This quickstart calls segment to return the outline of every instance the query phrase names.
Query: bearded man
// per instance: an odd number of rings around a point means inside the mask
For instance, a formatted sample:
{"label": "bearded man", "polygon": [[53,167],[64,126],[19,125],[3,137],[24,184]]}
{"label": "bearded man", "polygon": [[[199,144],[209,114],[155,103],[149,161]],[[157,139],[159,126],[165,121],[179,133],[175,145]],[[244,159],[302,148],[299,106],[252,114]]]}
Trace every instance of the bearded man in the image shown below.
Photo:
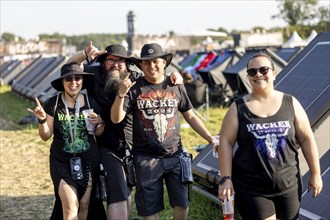
{"label": "bearded man", "polygon": [[[123,79],[129,74],[129,78],[133,81],[142,76],[142,74],[129,69],[130,59],[127,55],[127,51],[122,45],[118,44],[109,45],[104,51],[99,51],[90,41],[85,50],[79,52],[70,58],[67,62],[76,62],[82,65],[86,58],[88,64],[84,66],[84,72],[95,73],[94,82],[91,88],[88,88],[88,94],[94,98],[102,109],[101,116],[104,121],[104,131],[102,135],[97,138],[100,154],[100,160],[107,174],[106,182],[108,195],[107,202],[108,206],[107,211],[109,219],[128,219],[131,206],[131,186],[128,187],[122,161],[125,156],[125,150],[128,146],[132,146],[132,115],[128,114],[122,122],[118,124],[114,124],[110,119],[109,113],[112,105],[116,97],[120,85]],[[182,84],[183,80],[179,72],[171,73],[171,80],[178,84]]]}

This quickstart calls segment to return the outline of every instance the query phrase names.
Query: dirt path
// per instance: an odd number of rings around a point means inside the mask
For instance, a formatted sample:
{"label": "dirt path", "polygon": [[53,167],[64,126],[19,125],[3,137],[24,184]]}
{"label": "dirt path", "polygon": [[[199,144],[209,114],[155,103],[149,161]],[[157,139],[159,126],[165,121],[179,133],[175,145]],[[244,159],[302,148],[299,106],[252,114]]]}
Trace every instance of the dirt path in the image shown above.
{"label": "dirt path", "polygon": [[40,219],[49,219],[52,208],[53,200],[53,188],[49,173],[49,144],[41,141],[35,130],[17,130],[20,126],[10,122],[6,122],[4,118],[0,116],[0,220],[6,220],[31,219],[35,220]]}

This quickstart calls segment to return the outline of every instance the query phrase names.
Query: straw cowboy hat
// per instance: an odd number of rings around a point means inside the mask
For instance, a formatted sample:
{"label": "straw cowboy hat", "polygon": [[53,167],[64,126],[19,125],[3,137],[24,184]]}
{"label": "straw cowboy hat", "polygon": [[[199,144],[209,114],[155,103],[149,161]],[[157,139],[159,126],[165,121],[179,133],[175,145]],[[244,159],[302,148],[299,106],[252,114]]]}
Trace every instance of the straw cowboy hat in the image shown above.
{"label": "straw cowboy hat", "polygon": [[158,58],[162,58],[166,60],[166,64],[165,68],[167,68],[171,62],[173,55],[172,53],[165,53],[162,49],[160,45],[156,43],[149,43],[151,44],[146,44],[142,47],[141,51],[140,58],[134,57],[131,58],[131,62],[135,64],[141,71],[141,64],[140,66],[141,61],[146,60],[150,60]]}
{"label": "straw cowboy hat", "polygon": [[83,77],[83,84],[82,89],[86,88],[86,86],[92,79],[94,74],[90,73],[84,72],[83,71],[79,65],[80,64],[74,63],[67,63],[69,64],[64,64],[61,69],[61,76],[58,78],[52,81],[51,84],[55,90],[56,89],[58,91],[64,91],[64,89],[62,81],[65,77],[76,75],[82,75]]}
{"label": "straw cowboy hat", "polygon": [[106,53],[101,55],[96,58],[96,61],[102,64],[108,55],[112,55],[127,59],[130,58],[127,56],[127,52],[125,48],[125,47],[119,44],[112,44],[114,45],[110,45],[104,50],[108,51]]}

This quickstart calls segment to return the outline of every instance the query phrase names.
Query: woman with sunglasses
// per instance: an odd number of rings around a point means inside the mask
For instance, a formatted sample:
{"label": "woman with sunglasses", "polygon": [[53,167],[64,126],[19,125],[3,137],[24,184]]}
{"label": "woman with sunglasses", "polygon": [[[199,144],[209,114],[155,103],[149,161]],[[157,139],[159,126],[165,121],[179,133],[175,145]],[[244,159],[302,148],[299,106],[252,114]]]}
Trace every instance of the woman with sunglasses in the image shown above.
{"label": "woman with sunglasses", "polygon": [[39,124],[39,134],[42,140],[47,141],[54,135],[50,150],[50,172],[54,187],[55,195],[56,199],[51,219],[106,219],[105,210],[101,202],[96,201],[92,195],[92,190],[96,180],[99,171],[99,154],[94,135],[89,134],[87,130],[85,118],[82,112],[88,109],[93,109],[94,112],[89,114],[89,121],[95,125],[95,135],[99,135],[103,132],[102,119],[99,115],[101,110],[93,99],[80,92],[92,78],[93,74],[83,72],[79,65],[75,63],[64,64],[61,70],[61,76],[51,82],[53,88],[61,93],[49,99],[43,109],[37,97],[35,110],[27,109],[31,112],[38,118]]}
{"label": "woman with sunglasses", "polygon": [[[237,100],[232,104],[223,120],[220,135],[220,143],[218,152],[220,171],[222,176],[218,190],[218,196],[220,200],[229,199],[230,196],[235,195],[235,205],[243,219],[298,219],[302,191],[302,185],[298,157],[298,150],[300,146],[311,172],[308,184],[308,190],[312,190],[312,197],[317,196],[322,189],[322,181],[320,173],[320,168],[318,150],[309,122],[307,115],[298,100],[289,94],[285,94],[274,89],[275,71],[271,58],[266,53],[258,53],[247,62],[247,76],[252,88],[251,93]],[[233,146],[237,143],[238,147],[233,156]]]}

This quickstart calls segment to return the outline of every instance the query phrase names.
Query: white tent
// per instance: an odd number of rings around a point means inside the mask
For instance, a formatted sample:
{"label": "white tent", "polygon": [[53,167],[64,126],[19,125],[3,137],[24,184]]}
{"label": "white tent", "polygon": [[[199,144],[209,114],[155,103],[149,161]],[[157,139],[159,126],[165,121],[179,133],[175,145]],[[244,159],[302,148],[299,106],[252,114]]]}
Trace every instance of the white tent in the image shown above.
{"label": "white tent", "polygon": [[317,35],[317,33],[314,29],[306,40],[306,45],[309,44]]}
{"label": "white tent", "polygon": [[228,34],[224,32],[214,31],[207,30],[201,29],[188,29],[190,30],[183,32],[185,33],[180,34],[179,32],[179,35],[182,35],[187,36],[185,35],[192,36],[202,36],[219,37],[226,37],[227,35]]}
{"label": "white tent", "polygon": [[307,45],[305,41],[300,37],[296,31],[294,31],[292,35],[290,37],[287,42],[284,43],[282,47],[285,48],[292,48],[296,47],[305,46]]}

